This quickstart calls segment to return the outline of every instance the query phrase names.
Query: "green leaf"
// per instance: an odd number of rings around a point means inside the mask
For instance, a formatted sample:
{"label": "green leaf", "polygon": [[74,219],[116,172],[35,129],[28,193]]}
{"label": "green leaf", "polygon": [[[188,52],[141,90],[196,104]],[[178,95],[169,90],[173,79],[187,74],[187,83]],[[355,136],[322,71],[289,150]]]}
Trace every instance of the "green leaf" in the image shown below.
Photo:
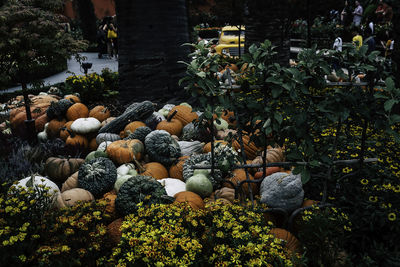
{"label": "green leaf", "polygon": [[206,78],[206,73],[203,71],[199,72],[198,71],[197,76],[198,76],[202,78]]}
{"label": "green leaf", "polygon": [[282,87],[276,87],[272,88],[271,92],[273,97],[276,98],[281,94],[283,90]]}
{"label": "green leaf", "polygon": [[282,124],[283,118],[284,117],[280,114],[282,113],[276,112],[275,111],[274,116],[275,120],[280,124]]}
{"label": "green leaf", "polygon": [[394,114],[390,116],[390,122],[391,124],[395,124],[400,122],[400,115]]}
{"label": "green leaf", "polygon": [[316,160],[311,160],[313,161],[309,162],[309,165],[312,167],[319,167],[320,165],[320,163]]}
{"label": "green leaf", "polygon": [[385,111],[390,111],[392,108],[394,104],[398,103],[398,101],[394,99],[390,99],[388,100],[384,103],[384,107]]}
{"label": "green leaf", "polygon": [[301,179],[303,184],[306,184],[310,179],[311,178],[309,169],[305,168],[304,168],[301,173]]}

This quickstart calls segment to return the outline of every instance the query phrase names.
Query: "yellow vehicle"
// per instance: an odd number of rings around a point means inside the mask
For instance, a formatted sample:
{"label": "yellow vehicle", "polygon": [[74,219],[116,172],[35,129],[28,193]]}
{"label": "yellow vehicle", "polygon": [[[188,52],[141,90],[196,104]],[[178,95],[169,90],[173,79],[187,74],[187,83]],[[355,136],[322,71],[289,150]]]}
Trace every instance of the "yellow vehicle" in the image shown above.
{"label": "yellow vehicle", "polygon": [[[218,44],[215,48],[216,52],[220,54],[231,56],[239,56],[239,27],[235,26],[226,26],[221,29],[221,33],[219,39]],[[245,31],[245,27],[241,25],[240,30],[241,30],[240,35],[240,51],[242,55],[244,53]]]}

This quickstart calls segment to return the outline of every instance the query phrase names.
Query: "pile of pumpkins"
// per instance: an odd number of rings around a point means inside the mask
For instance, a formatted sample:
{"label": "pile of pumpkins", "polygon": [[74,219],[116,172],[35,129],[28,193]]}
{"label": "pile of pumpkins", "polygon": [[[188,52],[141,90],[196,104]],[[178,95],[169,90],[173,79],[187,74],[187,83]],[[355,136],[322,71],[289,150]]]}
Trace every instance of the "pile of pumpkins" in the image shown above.
{"label": "pile of pumpkins", "polygon": [[[193,122],[199,118],[199,113],[193,111],[189,104],[183,103],[179,105],[167,104],[158,111],[154,110],[155,105],[149,101],[135,103],[128,107],[124,113],[117,117],[112,117],[109,109],[100,105],[90,109],[75,95],[67,95],[62,98],[50,95],[41,97],[49,100],[45,111],[41,110],[42,115],[37,118],[45,117],[45,123],[41,122],[42,127],[37,127],[39,140],[43,142],[52,138],[60,138],[65,141],[66,146],[77,149],[85,158],[48,158],[45,165],[45,176],[59,187],[57,201],[57,206],[61,207],[74,205],[78,201],[88,201],[102,196],[106,193],[114,201],[121,185],[130,178],[136,175],[149,176],[159,181],[165,188],[168,195],[174,197],[181,196],[181,201],[187,201],[196,208],[205,206],[203,200],[207,198],[215,199],[219,198],[228,204],[234,202],[235,192],[233,185],[247,179],[259,179],[264,174],[253,167],[247,177],[244,169],[237,169],[232,172],[230,177],[225,177],[228,182],[221,187],[217,187],[210,182],[210,170],[194,170],[188,180],[183,174],[184,164],[191,156],[210,153],[211,149],[211,141],[207,143],[192,139],[203,136],[203,140],[212,140],[210,134],[204,133],[195,133],[196,129]],[[107,158],[113,162],[116,168],[116,177],[112,187],[108,187],[110,192],[91,192],[83,188],[78,181],[78,175],[80,166],[101,157]],[[223,138],[230,132],[235,132],[234,113],[226,110],[214,125],[217,131],[217,139],[213,142],[224,147],[230,145]],[[262,160],[259,154],[260,150],[246,134],[243,138],[244,148],[249,163],[260,164]],[[269,147],[268,152],[267,162],[281,162],[285,160],[282,149]],[[252,194],[259,194],[259,185],[254,183],[250,185],[246,183],[241,187],[247,195],[251,187]],[[283,170],[278,167],[267,168],[267,175]],[[231,145],[236,151],[240,149],[239,142],[235,141]],[[18,129],[15,119],[11,119],[12,129]]]}
{"label": "pile of pumpkins", "polygon": [[[76,95],[68,95],[50,102],[44,114],[47,121],[42,127],[38,127],[38,140],[43,141],[53,138],[60,138],[65,141],[66,145],[78,149],[86,158],[63,158],[51,157],[46,160],[43,174],[33,175],[19,181],[19,185],[24,187],[42,184],[50,188],[53,193],[55,206],[61,208],[75,205],[79,202],[104,198],[108,201],[107,211],[115,215],[116,221],[109,226],[109,231],[116,231],[117,239],[120,234],[118,225],[122,223],[115,204],[122,185],[134,177],[141,176],[150,177],[161,184],[170,198],[177,202],[187,202],[194,209],[205,209],[205,201],[220,201],[228,205],[233,203],[235,198],[235,190],[233,186],[246,179],[260,179],[264,174],[259,169],[251,168],[247,174],[242,168],[233,170],[222,186],[215,186],[210,180],[210,170],[194,170],[189,178],[184,177],[185,162],[195,157],[201,157],[210,153],[212,136],[206,132],[199,132],[193,124],[199,117],[199,113],[193,111],[189,104],[184,103],[177,105],[167,104],[156,112],[154,104],[149,101],[131,104],[119,117],[112,117],[110,110],[103,106],[96,106],[90,110]],[[237,152],[240,148],[239,142],[235,141],[230,144],[223,139],[229,132],[234,133],[236,127],[233,112],[225,111],[214,125],[217,131],[215,144],[219,146],[230,146]],[[252,143],[248,135],[244,135],[243,140],[245,153],[249,163],[259,164],[263,161],[259,153],[263,150]],[[268,147],[267,162],[285,162],[284,152],[281,148]],[[251,192],[255,195],[259,193],[259,183],[245,183],[242,187],[245,195]],[[266,175],[284,171],[278,167],[269,167]],[[202,138],[201,142],[195,138]]]}

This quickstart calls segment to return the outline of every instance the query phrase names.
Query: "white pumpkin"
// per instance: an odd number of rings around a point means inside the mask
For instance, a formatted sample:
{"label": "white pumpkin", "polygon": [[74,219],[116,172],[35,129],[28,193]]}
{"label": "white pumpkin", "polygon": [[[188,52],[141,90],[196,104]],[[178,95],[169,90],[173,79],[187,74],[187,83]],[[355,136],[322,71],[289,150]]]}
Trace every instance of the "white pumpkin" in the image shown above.
{"label": "white pumpkin", "polygon": [[45,187],[49,188],[49,192],[51,195],[55,195],[59,193],[60,191],[59,187],[52,181],[49,179],[45,177],[37,175],[33,175],[28,177],[27,177],[20,180],[18,182],[16,185],[17,189],[19,187],[27,189],[29,187],[35,186],[36,187],[40,185],[44,185]]}
{"label": "white pumpkin", "polygon": [[71,125],[71,129],[74,133],[83,135],[98,131],[99,130],[101,126],[101,122],[97,119],[92,117],[87,117],[89,118],[80,118],[75,120]]}
{"label": "white pumpkin", "polygon": [[117,169],[117,175],[127,175],[131,170],[136,171],[135,166],[133,163],[127,163],[120,165]]}
{"label": "white pumpkin", "polygon": [[107,147],[113,142],[111,141],[105,141],[101,143],[100,143],[97,149],[97,151],[101,151],[106,152]]}
{"label": "white pumpkin", "polygon": [[47,122],[44,127],[44,130],[43,131],[38,133],[37,136],[38,140],[41,142],[45,142],[49,139],[48,138],[46,131],[48,127],[49,123],[50,122]]}
{"label": "white pumpkin", "polygon": [[163,185],[167,193],[167,195],[172,197],[176,194],[183,191],[186,191],[186,183],[178,179],[172,178],[163,178],[165,179],[156,180],[159,182]]}

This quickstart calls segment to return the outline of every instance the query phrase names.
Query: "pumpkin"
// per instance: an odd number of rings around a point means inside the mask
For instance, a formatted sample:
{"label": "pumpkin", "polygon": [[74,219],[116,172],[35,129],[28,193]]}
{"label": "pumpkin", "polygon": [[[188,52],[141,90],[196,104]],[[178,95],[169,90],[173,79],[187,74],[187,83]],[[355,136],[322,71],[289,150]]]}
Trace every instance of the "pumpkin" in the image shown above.
{"label": "pumpkin", "polygon": [[199,141],[178,141],[178,143],[180,147],[182,156],[190,156],[193,154],[198,154],[203,152],[204,143],[203,143]]}
{"label": "pumpkin", "polygon": [[218,118],[216,118],[213,122],[213,124],[215,128],[217,131],[222,130],[227,130],[229,126],[228,122],[220,117]]}
{"label": "pumpkin", "polygon": [[135,171],[137,175],[137,173],[135,169],[136,168],[134,164],[132,163],[127,163],[120,165],[117,169],[117,174],[120,175],[126,175],[132,173],[132,171]]}
{"label": "pumpkin", "polygon": [[303,208],[311,206],[316,205],[320,202],[319,201],[308,199],[307,200],[303,200],[302,206],[301,207]]}
{"label": "pumpkin", "polygon": [[84,159],[76,158],[67,158],[69,159],[63,158],[51,157],[46,160],[46,162],[44,168],[45,172],[51,180],[57,183],[62,183],[72,174],[77,171],[82,163],[84,163]]}
{"label": "pumpkin", "polygon": [[108,145],[106,149],[106,151],[110,159],[111,159],[118,164],[128,163],[133,161],[133,159],[140,160],[144,151],[144,147],[142,142],[137,139],[133,139],[131,140],[121,140],[115,141]]}
{"label": "pumpkin", "polygon": [[82,164],[79,169],[78,180],[79,186],[84,189],[89,191],[96,197],[100,196],[107,192],[111,191],[117,178],[117,173],[116,168],[114,164],[109,158],[100,157],[91,160]]}
{"label": "pumpkin", "polygon": [[109,109],[108,108],[101,105],[98,105],[91,109],[89,113],[89,117],[93,117],[100,121],[101,122],[105,120],[111,116],[111,113]]}
{"label": "pumpkin", "polygon": [[116,141],[121,139],[119,135],[111,133],[101,133],[96,136],[96,141],[98,145],[104,141]]}
{"label": "pumpkin", "polygon": [[117,196],[115,191],[111,191],[109,192],[108,192],[103,195],[103,199],[107,201],[106,207],[105,210],[108,213],[113,216],[115,216],[116,213],[115,208],[115,201]]}
{"label": "pumpkin", "polygon": [[31,175],[33,176],[26,177],[18,181],[19,182],[15,185],[17,189],[18,188],[20,187],[26,189],[30,187],[35,187],[44,185],[49,190],[48,192],[53,196],[59,193],[60,191],[58,186],[52,181],[45,177],[37,175]]}
{"label": "pumpkin", "polygon": [[173,119],[177,112],[177,110],[170,114],[172,115],[167,116],[167,119],[162,121],[157,124],[156,129],[159,130],[164,130],[171,134],[172,135],[180,136],[183,126],[181,122],[177,119]]}
{"label": "pumpkin", "polygon": [[178,193],[181,192],[186,191],[186,184],[182,181],[178,179],[170,178],[166,178],[158,180],[164,187],[167,193],[167,195],[172,197]]}
{"label": "pumpkin", "polygon": [[97,149],[99,145],[97,143],[96,138],[92,138],[89,140],[88,149],[89,151],[93,151],[97,150]]}
{"label": "pumpkin", "polygon": [[86,117],[88,118],[79,118],[74,121],[71,126],[72,131],[73,131],[77,134],[86,135],[90,133],[96,132],[100,129],[101,125],[100,121],[95,118],[91,117]]}
{"label": "pumpkin", "polygon": [[267,167],[266,169],[266,173],[264,177],[263,176],[263,171],[259,171],[255,173],[254,178],[257,180],[265,177],[277,172],[281,172],[282,170],[282,168],[281,167],[277,167],[273,166],[275,167]]}
{"label": "pumpkin", "polygon": [[165,121],[167,119],[164,116],[157,112],[153,112],[150,116],[143,120],[143,121],[150,129],[155,130],[157,126],[161,121]]}
{"label": "pumpkin", "polygon": [[73,105],[73,103],[67,99],[63,99],[61,100],[56,102],[52,102],[49,108],[47,109],[46,113],[49,119],[56,119],[60,120],[64,118],[67,111],[69,107]]}
{"label": "pumpkin", "polygon": [[103,126],[99,131],[99,133],[103,133],[107,132],[112,133],[118,133],[123,130],[126,125],[133,121],[140,121],[150,116],[154,111],[154,106],[152,102],[148,101],[144,101],[140,103],[134,103],[126,109],[124,113],[110,122]]}
{"label": "pumpkin", "polygon": [[218,198],[222,198],[227,200],[233,203],[235,199],[235,189],[234,189],[227,187],[222,187],[222,188],[215,191],[215,196],[218,200]]}
{"label": "pumpkin", "polygon": [[125,138],[123,139],[127,140],[132,139],[137,139],[141,141],[143,143],[145,142],[145,138],[148,134],[152,132],[152,131],[149,127],[145,126],[140,126],[142,127],[137,128],[134,133],[130,134]]}
{"label": "pumpkin", "polygon": [[167,178],[168,176],[168,170],[161,164],[157,162],[148,162],[150,163],[146,163],[140,171],[140,175],[146,176],[150,176],[158,180],[159,179]]}
{"label": "pumpkin", "polygon": [[205,209],[205,205],[203,199],[197,194],[193,192],[189,191],[178,192],[174,197],[175,198],[175,202],[182,203],[187,202],[192,209]]}
{"label": "pumpkin", "polygon": [[[233,111],[225,110],[223,110],[220,117],[227,122],[230,127],[235,128],[236,126],[236,118]],[[215,113],[213,116],[213,119],[216,119],[217,117],[217,115]]]}
{"label": "pumpkin", "polygon": [[64,99],[67,99],[74,103],[79,103],[81,102],[80,98],[76,95],[72,94],[68,94],[70,95],[66,95],[65,94]]}
{"label": "pumpkin", "polygon": [[186,180],[186,191],[190,191],[195,193],[202,197],[203,198],[207,197],[211,195],[213,191],[213,185],[211,182],[209,178],[202,174],[196,174]]}
{"label": "pumpkin", "polygon": [[102,151],[94,151],[90,152],[87,156],[86,155],[85,162],[87,162],[95,158],[101,157],[105,157],[107,158],[108,156],[106,152]]}
{"label": "pumpkin", "polygon": [[177,111],[176,115],[174,115],[174,118],[180,121],[182,124],[184,126],[193,121],[198,119],[198,117],[197,113],[194,112],[193,113],[191,108],[185,105],[177,105],[172,108],[168,114],[168,116],[171,116],[174,111]]}
{"label": "pumpkin", "polygon": [[129,174],[121,175],[117,174],[117,179],[115,183],[114,184],[114,190],[118,193],[122,185],[128,180],[133,177],[137,175],[137,173],[135,170],[136,174]]}
{"label": "pumpkin", "polygon": [[[46,142],[48,140],[48,136],[47,135],[46,130],[42,130],[44,131],[38,133],[37,136],[37,137],[40,143],[41,142]],[[48,125],[47,123],[46,125]]]}
{"label": "pumpkin", "polygon": [[169,168],[169,177],[172,178],[176,178],[183,181],[183,165],[185,161],[185,160],[189,158],[189,156],[181,156],[176,163]]}
{"label": "pumpkin", "polygon": [[270,234],[274,235],[276,239],[277,238],[283,240],[285,243],[284,247],[290,252],[293,253],[301,253],[302,249],[300,241],[292,234],[288,231],[284,229],[280,228],[272,228],[269,233]]}
{"label": "pumpkin", "polygon": [[49,123],[46,130],[47,136],[50,138],[55,138],[59,137],[60,131],[61,128],[65,125],[66,121],[65,119],[60,120],[54,119],[52,119]]}
{"label": "pumpkin", "polygon": [[68,178],[62,185],[61,192],[62,192],[75,188],[79,187],[78,186],[78,171],[77,171],[70,176]]}
{"label": "pumpkin", "polygon": [[[273,148],[271,147],[267,149],[267,158],[266,156],[267,163],[279,162],[283,162],[285,161],[285,157],[283,151],[284,150],[280,147]],[[253,160],[252,164],[262,164],[262,158],[264,154],[264,152],[262,152],[262,155],[257,157]]]}
{"label": "pumpkin", "polygon": [[155,130],[147,135],[145,139],[145,145],[146,151],[150,158],[154,161],[159,162],[165,166],[169,166],[175,162],[181,155],[181,150],[179,145],[175,139],[173,139],[169,133],[163,130]]}
{"label": "pumpkin", "polygon": [[44,114],[40,116],[35,119],[35,128],[37,132],[40,132],[44,130],[44,127],[48,121],[49,120],[46,114]]}
{"label": "pumpkin", "polygon": [[[208,143],[204,145],[203,149],[203,153],[207,153],[211,152],[211,142],[208,142]],[[229,144],[225,141],[221,140],[215,140],[214,143],[215,148],[218,145],[227,145]]]}
{"label": "pumpkin", "polygon": [[[236,185],[241,182],[247,180],[246,175],[246,173],[244,169],[235,169],[232,174],[232,175],[228,180],[232,182]],[[258,183],[242,183],[240,188],[241,188],[246,196],[248,196],[250,192],[249,191],[249,184],[251,184],[251,187],[253,196],[258,194],[259,192],[259,187]],[[229,183],[224,183],[224,187],[235,188]],[[249,173],[249,180],[254,180],[253,175],[252,177]]]}
{"label": "pumpkin", "polygon": [[140,121],[133,121],[125,126],[124,131],[124,137],[126,137],[131,134],[134,133],[137,128],[146,126],[146,124]]}
{"label": "pumpkin", "polygon": [[[256,158],[258,151],[262,150],[256,146],[252,140],[250,143],[250,136],[248,135],[243,135],[242,137],[245,153],[248,159],[252,159]],[[236,151],[240,151],[241,149],[240,142],[239,144],[238,140],[234,140],[232,143],[232,145],[235,149]]]}
{"label": "pumpkin", "polygon": [[84,150],[88,148],[88,144],[89,142],[87,138],[85,136],[77,134],[69,130],[70,136],[68,136],[65,142],[68,147],[80,150]]}
{"label": "pumpkin", "polygon": [[99,151],[106,151],[107,147],[114,142],[110,141],[103,141],[105,142],[100,143],[97,148],[96,150]]}
{"label": "pumpkin", "polygon": [[122,236],[121,227],[123,222],[123,218],[119,218],[115,220],[107,226],[107,234],[110,240],[110,242],[112,247],[116,247],[120,241],[120,240]]}
{"label": "pumpkin", "polygon": [[66,118],[70,121],[74,121],[77,119],[81,118],[85,118],[89,116],[89,110],[86,105],[85,105],[81,103],[76,103],[69,107],[66,113]]}
{"label": "pumpkin", "polygon": [[88,191],[81,188],[72,188],[74,189],[67,190],[59,194],[58,195],[56,201],[56,206],[59,208],[71,207],[75,205],[79,202],[89,202],[94,201],[94,196]]}
{"label": "pumpkin", "polygon": [[73,121],[70,121],[66,122],[62,128],[61,128],[59,133],[59,137],[65,142],[70,135],[71,127],[71,123],[72,125]]}
{"label": "pumpkin", "polygon": [[117,117],[110,117],[101,122],[101,127],[105,126],[107,124],[116,118]]}

